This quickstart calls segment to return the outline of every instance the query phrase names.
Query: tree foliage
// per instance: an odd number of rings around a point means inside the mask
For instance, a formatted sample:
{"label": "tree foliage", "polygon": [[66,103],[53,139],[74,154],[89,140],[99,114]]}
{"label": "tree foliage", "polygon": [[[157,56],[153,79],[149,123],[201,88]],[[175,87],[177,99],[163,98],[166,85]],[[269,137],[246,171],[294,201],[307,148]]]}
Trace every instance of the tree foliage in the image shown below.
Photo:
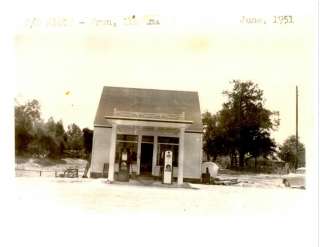
{"label": "tree foliage", "polygon": [[34,140],[35,127],[40,120],[40,105],[37,100],[33,100],[26,103],[26,104],[22,105],[18,103],[15,107],[15,136],[16,154],[22,154],[28,151],[28,147],[30,143]]}
{"label": "tree foliage", "polygon": [[[287,138],[279,148],[279,152],[278,153],[280,158],[284,161],[288,162],[291,168],[297,169],[297,168],[305,165],[305,149],[304,144],[299,141],[298,142],[298,153],[297,155],[296,146],[296,135],[292,135]],[[297,163],[295,162],[298,161]]]}
{"label": "tree foliage", "polygon": [[270,136],[271,130],[276,130],[279,124],[279,118],[272,118],[278,115],[278,112],[273,112],[265,108],[264,104],[263,91],[257,87],[258,85],[250,81],[243,82],[238,80],[231,81],[233,87],[231,91],[224,91],[223,94],[227,97],[227,101],[223,105],[221,110],[215,115],[211,115],[206,112],[203,116],[203,120],[204,124],[208,123],[205,135],[205,151],[212,155],[227,154],[230,156],[232,166],[244,167],[244,162],[245,156],[251,156],[256,157],[260,155],[266,155],[275,151],[276,146],[274,141]]}
{"label": "tree foliage", "polygon": [[[16,155],[30,154],[38,157],[41,156],[56,158],[64,156],[66,153],[65,151],[69,149],[81,153],[79,152],[85,148],[86,152],[91,152],[90,141],[92,144],[92,130],[87,128],[82,131],[76,124],[69,125],[67,132],[65,131],[62,120],[56,122],[51,116],[46,122],[41,118],[40,105],[36,99],[23,104],[16,104],[15,109],[15,145]],[[91,135],[91,142],[90,139],[90,133]]]}
{"label": "tree foliage", "polygon": [[86,154],[90,154],[92,150],[93,133],[93,131],[87,128],[85,128],[82,130],[83,134],[83,143],[84,149]]}
{"label": "tree foliage", "polygon": [[67,134],[68,145],[68,149],[74,150],[78,150],[78,151],[82,149],[83,147],[83,141],[82,132],[80,128],[75,124],[74,123],[70,125],[68,125],[68,129],[66,134]]}
{"label": "tree foliage", "polygon": [[223,130],[221,127],[219,116],[218,114],[212,114],[207,111],[202,116],[202,121],[205,129],[203,137],[203,149],[207,155],[207,161],[211,158],[215,161],[218,155],[222,155],[226,153],[226,147],[225,143],[226,141],[224,134],[223,136]]}

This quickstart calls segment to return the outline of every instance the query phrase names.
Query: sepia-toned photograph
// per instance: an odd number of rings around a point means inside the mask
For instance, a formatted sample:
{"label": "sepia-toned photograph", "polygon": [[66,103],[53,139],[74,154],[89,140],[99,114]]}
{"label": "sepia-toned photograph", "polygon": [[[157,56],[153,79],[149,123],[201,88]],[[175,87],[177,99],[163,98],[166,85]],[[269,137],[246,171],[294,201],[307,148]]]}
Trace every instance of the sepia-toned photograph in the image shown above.
{"label": "sepia-toned photograph", "polygon": [[172,245],[268,246],[317,246],[318,232],[318,122],[318,14],[316,1],[245,1],[173,3],[156,1],[129,1],[82,4],[72,6],[45,8],[34,3],[17,18],[12,33],[12,46],[14,58],[15,89],[13,95],[13,163],[10,168],[14,177],[14,217],[24,238],[17,238],[17,245],[39,246],[48,240],[52,246],[127,245],[168,246]]}

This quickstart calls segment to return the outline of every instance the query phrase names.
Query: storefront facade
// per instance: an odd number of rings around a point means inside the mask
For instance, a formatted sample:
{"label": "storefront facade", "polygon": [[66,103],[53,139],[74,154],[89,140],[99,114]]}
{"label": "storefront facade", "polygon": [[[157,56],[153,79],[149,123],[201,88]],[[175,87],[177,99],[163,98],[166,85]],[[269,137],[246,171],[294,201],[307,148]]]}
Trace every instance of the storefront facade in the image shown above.
{"label": "storefront facade", "polygon": [[202,160],[202,128],[200,110],[198,95],[196,92],[190,92],[144,89],[119,88],[115,87],[104,87],[98,108],[95,120],[92,156],[90,172],[90,177],[100,177],[107,176],[110,181],[113,181],[119,170],[119,162],[122,150],[128,151],[130,166],[130,174],[149,176],[160,176],[161,169],[163,166],[164,152],[170,150],[173,154],[173,177],[176,177],[178,184],[182,184],[184,178],[196,179],[200,179],[201,173],[200,165]]}

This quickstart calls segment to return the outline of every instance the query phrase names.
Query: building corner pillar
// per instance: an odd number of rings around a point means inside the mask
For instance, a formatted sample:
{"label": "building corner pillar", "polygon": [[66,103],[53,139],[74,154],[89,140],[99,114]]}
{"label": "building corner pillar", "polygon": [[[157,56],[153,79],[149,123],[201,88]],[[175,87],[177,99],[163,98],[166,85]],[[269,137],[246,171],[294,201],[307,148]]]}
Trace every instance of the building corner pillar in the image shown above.
{"label": "building corner pillar", "polygon": [[112,125],[112,129],[110,141],[109,158],[109,165],[108,176],[108,180],[112,182],[113,180],[114,182],[114,166],[115,160],[116,142],[117,130],[117,126],[118,125],[114,124]]}
{"label": "building corner pillar", "polygon": [[140,171],[141,159],[141,148],[142,140],[142,136],[140,133],[138,136],[138,140],[137,155],[137,175],[140,175]]}
{"label": "building corner pillar", "polygon": [[153,148],[152,165],[152,175],[155,176],[161,176],[160,172],[160,170],[158,175],[156,172],[156,168],[155,170],[157,163],[157,159],[158,143],[158,136],[156,135],[154,135]]}
{"label": "building corner pillar", "polygon": [[178,185],[182,185],[183,183],[183,175],[184,151],[184,136],[185,128],[181,128],[180,130],[179,139],[179,145],[178,162],[178,176],[177,183]]}

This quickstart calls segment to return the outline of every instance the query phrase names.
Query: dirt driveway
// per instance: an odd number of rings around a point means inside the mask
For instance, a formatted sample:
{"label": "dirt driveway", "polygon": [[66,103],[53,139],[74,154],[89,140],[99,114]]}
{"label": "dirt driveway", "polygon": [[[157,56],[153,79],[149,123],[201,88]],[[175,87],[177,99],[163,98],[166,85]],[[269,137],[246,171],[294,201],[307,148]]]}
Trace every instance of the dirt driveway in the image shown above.
{"label": "dirt driveway", "polygon": [[[6,222],[5,233],[2,237],[2,242],[11,244],[3,246],[43,246],[44,242],[46,246],[90,246],[94,245],[113,246],[136,246],[180,246],[244,246],[248,247],[293,246],[313,246],[311,241],[313,236],[312,219],[305,212],[307,190],[298,190],[276,187],[261,188],[258,187],[224,186],[193,184],[184,188],[167,188],[163,187],[120,184],[106,184],[104,179],[73,179],[41,177],[16,177],[14,183],[14,187],[10,194],[12,201],[2,212],[6,212],[1,222]],[[311,227],[299,227],[307,225]]]}
{"label": "dirt driveway", "polygon": [[98,212],[113,213],[133,212],[140,213],[150,212],[151,213],[193,215],[204,215],[239,214],[267,214],[270,212],[280,214],[286,213],[289,208],[293,208],[304,196],[304,191],[273,187],[262,188],[252,187],[230,186],[205,185],[201,184],[190,184],[185,188],[168,188],[133,185],[129,185],[125,183],[107,184],[104,179],[72,179],[50,178],[26,178],[20,177],[16,179],[18,197],[26,203],[34,203],[34,199],[39,200],[51,201],[56,204],[62,207],[68,207]]}

